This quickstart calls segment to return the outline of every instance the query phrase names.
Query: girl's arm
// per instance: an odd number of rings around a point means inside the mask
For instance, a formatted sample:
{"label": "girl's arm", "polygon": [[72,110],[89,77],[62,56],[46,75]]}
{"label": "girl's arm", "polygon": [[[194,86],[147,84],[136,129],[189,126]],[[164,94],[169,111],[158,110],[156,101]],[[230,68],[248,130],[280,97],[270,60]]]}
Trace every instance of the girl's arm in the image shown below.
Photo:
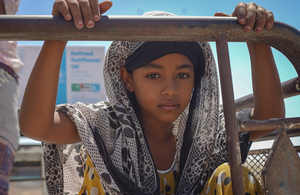
{"label": "girl's arm", "polygon": [[[285,117],[285,109],[280,81],[273,55],[270,47],[266,45],[258,43],[247,43],[250,55],[252,71],[253,92],[255,101],[254,106],[254,110],[252,118],[257,120],[261,120],[273,118],[281,118]],[[254,27],[255,33],[261,33],[264,28],[271,29],[274,23],[274,18],[273,13],[254,3],[239,3],[236,7],[233,13],[229,15],[221,12],[215,13],[215,16],[237,17],[238,22],[244,26],[244,32],[250,32]],[[273,131],[256,131],[250,133],[250,141],[259,138],[272,132]]]}
{"label": "girl's arm", "polygon": [[[79,142],[80,138],[78,134],[75,126],[68,116],[55,111],[55,106],[58,87],[59,75],[61,61],[64,49],[67,42],[65,41],[45,41],[38,58],[30,75],[24,95],[20,111],[19,120],[20,129],[25,136],[45,142],[60,144],[66,144]],[[62,14],[65,19],[68,20],[74,19],[74,22],[77,28],[81,28],[85,25],[90,28],[94,26],[94,23],[100,19],[100,15],[108,10],[113,4],[109,1],[105,1],[98,4],[98,0],[90,0],[86,1],[80,0],[56,0],[53,7],[52,15],[57,15]]]}
{"label": "girl's arm", "polygon": [[67,42],[59,41],[45,41],[29,78],[21,106],[19,118],[20,129],[25,136],[38,140],[46,142],[62,144],[72,143],[81,141],[73,123],[68,117],[55,111],[55,106],[58,86],[60,66],[61,61],[64,49]]}
{"label": "girl's arm", "polygon": [[[270,46],[258,43],[247,43],[249,51],[251,61],[252,77],[254,101],[254,110],[252,118],[256,120],[261,120],[273,118],[281,118],[285,117],[285,109],[283,95],[280,81],[277,69]],[[240,23],[244,22],[244,29],[247,33],[254,27],[255,33],[261,33],[263,30],[263,28],[271,29],[273,25],[274,21],[273,13],[254,3],[245,4],[243,3],[239,3],[232,15],[237,17]],[[251,141],[261,137],[268,134],[272,132],[272,131],[254,131],[250,133],[249,141]]]}
{"label": "girl's arm", "polygon": [[[281,84],[277,69],[270,46],[258,43],[247,43],[248,47],[251,61],[252,75],[253,93],[254,97],[254,110],[252,118],[256,120],[261,120],[273,118],[285,118],[285,108]],[[250,133],[250,141],[259,138],[272,132],[272,131],[254,131]]]}

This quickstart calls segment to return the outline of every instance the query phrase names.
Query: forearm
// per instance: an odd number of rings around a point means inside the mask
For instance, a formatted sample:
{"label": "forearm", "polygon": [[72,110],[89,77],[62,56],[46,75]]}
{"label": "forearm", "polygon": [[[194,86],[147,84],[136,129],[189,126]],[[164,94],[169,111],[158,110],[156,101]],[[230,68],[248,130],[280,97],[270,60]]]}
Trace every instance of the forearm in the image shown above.
{"label": "forearm", "polygon": [[56,41],[45,41],[34,67],[32,71],[29,79],[27,85],[24,95],[19,117],[20,127],[23,133],[31,135],[32,134],[38,137],[40,133],[44,133],[41,131],[47,131],[48,127],[49,127],[53,124],[56,100],[59,78],[60,65],[62,57],[66,42]]}
{"label": "forearm", "polygon": [[[252,73],[252,79],[254,99],[254,108],[253,119],[257,120],[261,120],[273,118],[283,118],[285,115],[285,109],[282,91],[281,84],[277,69],[270,46],[258,43],[248,43],[248,47],[251,61]],[[264,132],[259,131],[257,132],[252,132],[250,136],[251,140],[258,138],[270,133],[270,131]]]}

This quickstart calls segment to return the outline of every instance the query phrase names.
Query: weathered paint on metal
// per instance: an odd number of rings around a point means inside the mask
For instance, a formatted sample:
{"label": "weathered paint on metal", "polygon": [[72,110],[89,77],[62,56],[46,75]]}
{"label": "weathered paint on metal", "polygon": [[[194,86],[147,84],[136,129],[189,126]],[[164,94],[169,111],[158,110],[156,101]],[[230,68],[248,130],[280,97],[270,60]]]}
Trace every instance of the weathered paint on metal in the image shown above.
{"label": "weathered paint on metal", "polygon": [[294,66],[299,76],[300,73],[300,31],[286,24],[276,21],[270,31],[266,29],[261,33],[256,33],[253,31],[245,33],[242,26],[237,23],[237,19],[232,17],[189,17],[191,16],[159,17],[131,16],[102,16],[100,21],[91,29],[85,28],[81,29],[77,29],[74,25],[72,21],[67,22],[60,16],[27,16],[15,15],[11,16],[3,15],[0,18],[0,40],[103,40],[156,41],[215,41],[215,35],[222,34],[226,36],[228,42],[258,42],[273,46],[285,55],[291,62]]}
{"label": "weathered paint on metal", "polygon": [[280,126],[284,125],[284,128],[287,129],[300,129],[300,117],[295,117],[297,118],[277,118],[266,120],[252,120],[242,121],[238,121],[238,127],[239,131],[243,132],[246,131],[251,131],[270,130],[274,130],[279,129]]}
{"label": "weathered paint on metal", "polygon": [[240,150],[239,140],[236,122],[237,122],[235,106],[233,91],[232,78],[230,64],[228,46],[227,41],[225,36],[221,34],[216,37],[216,44],[218,60],[220,76],[221,87],[222,93],[222,98],[224,103],[223,107],[224,109],[225,125],[227,136],[227,146],[229,149],[229,161],[232,181],[234,185],[233,186],[233,194],[244,194],[244,186],[242,170],[242,164]]}
{"label": "weathered paint on metal", "polygon": [[268,158],[262,171],[262,177],[264,193],[267,195],[292,194],[299,194],[300,190],[300,159],[297,152],[294,147],[292,143],[288,137],[283,126],[279,131],[277,137],[274,142],[270,152]]}
{"label": "weathered paint on metal", "polygon": [[[283,93],[284,98],[288,98],[294,96],[300,95],[299,78],[300,77],[296,77],[282,83],[282,87]],[[236,110],[239,111],[245,108],[253,107],[254,105],[254,101],[253,94],[252,94],[245,96],[235,100]]]}

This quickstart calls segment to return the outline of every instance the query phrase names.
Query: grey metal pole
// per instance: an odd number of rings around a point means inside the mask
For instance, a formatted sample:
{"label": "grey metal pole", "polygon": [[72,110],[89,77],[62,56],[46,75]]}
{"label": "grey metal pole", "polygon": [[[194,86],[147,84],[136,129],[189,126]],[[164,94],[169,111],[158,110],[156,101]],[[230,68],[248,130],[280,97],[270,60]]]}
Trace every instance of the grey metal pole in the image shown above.
{"label": "grey metal pole", "polygon": [[231,72],[229,56],[228,47],[225,35],[221,34],[222,35],[217,35],[216,42],[217,53],[219,66],[220,75],[220,79],[222,94],[225,121],[225,125],[227,136],[227,143],[229,154],[229,160],[232,182],[233,195],[240,195],[245,193],[244,188],[241,157],[239,141],[237,126],[237,121],[235,107],[232,79]]}

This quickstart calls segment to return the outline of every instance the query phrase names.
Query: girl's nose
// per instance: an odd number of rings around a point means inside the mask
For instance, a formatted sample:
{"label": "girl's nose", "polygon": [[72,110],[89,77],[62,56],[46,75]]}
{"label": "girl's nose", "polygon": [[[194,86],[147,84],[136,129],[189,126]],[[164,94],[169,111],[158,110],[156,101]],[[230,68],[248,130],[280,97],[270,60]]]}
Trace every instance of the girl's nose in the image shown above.
{"label": "girl's nose", "polygon": [[178,92],[177,91],[176,84],[174,80],[173,79],[169,79],[165,81],[163,85],[162,94],[163,95],[172,96],[176,96]]}

